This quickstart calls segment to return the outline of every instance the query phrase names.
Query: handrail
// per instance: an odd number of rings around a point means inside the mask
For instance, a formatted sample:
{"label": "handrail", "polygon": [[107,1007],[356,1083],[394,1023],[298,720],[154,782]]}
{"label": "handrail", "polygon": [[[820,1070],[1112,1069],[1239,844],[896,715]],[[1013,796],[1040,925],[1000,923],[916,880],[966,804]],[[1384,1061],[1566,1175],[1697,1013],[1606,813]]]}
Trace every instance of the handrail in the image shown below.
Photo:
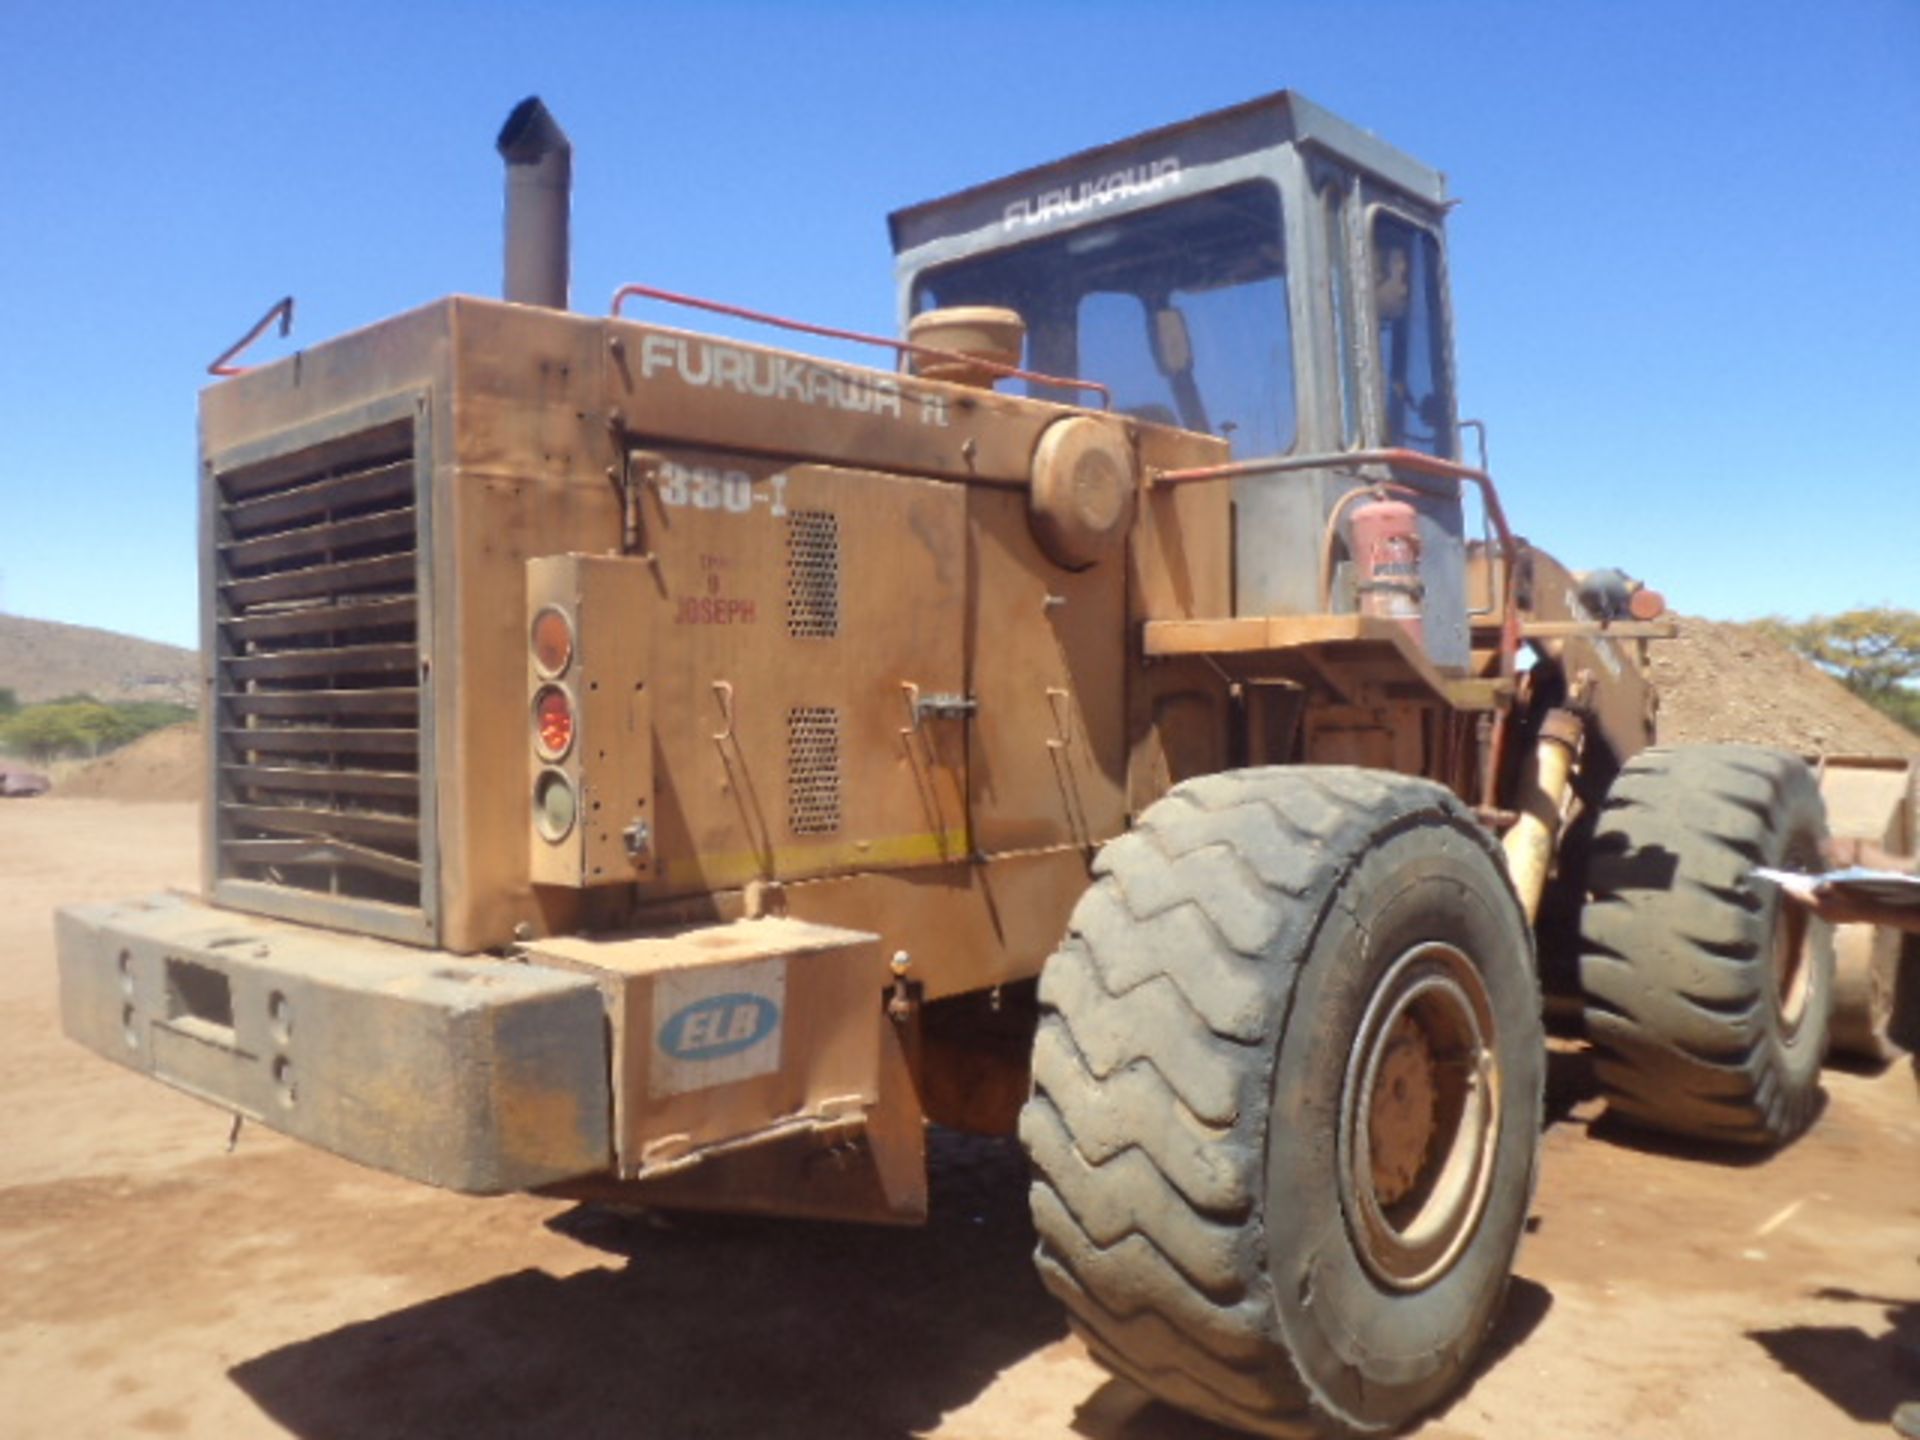
{"label": "handrail", "polygon": [[[1514,676],[1521,635],[1517,598],[1518,546],[1509,526],[1490,475],[1485,470],[1403,447],[1382,448],[1293,456],[1281,456],[1173,470],[1149,471],[1148,486],[1193,483],[1307,469],[1349,469],[1371,464],[1403,469],[1442,478],[1469,481],[1479,486],[1485,507],[1500,541],[1504,572],[1498,657],[1499,675],[1504,679]],[[1509,705],[1496,716],[1482,782],[1481,806],[1494,806],[1511,726],[1512,709]],[[1388,484],[1382,488],[1401,490],[1414,488]]]}
{"label": "handrail", "polygon": [[1294,456],[1266,457],[1184,469],[1149,471],[1149,486],[1193,483],[1307,469],[1350,469],[1365,464],[1380,464],[1441,477],[1471,481],[1480,488],[1488,515],[1501,541],[1502,554],[1511,568],[1517,557],[1517,547],[1490,475],[1485,470],[1406,448],[1381,448]]}
{"label": "handrail", "polygon": [[1379,448],[1292,456],[1266,457],[1184,469],[1148,471],[1148,486],[1195,483],[1309,469],[1353,469],[1361,465],[1376,464],[1449,479],[1471,481],[1480,489],[1488,516],[1498,536],[1505,569],[1499,659],[1501,676],[1511,676],[1520,641],[1515,585],[1519,551],[1491,477],[1485,470],[1414,450],[1398,447]]}
{"label": "handrail", "polygon": [[1050,387],[1097,392],[1102,409],[1111,409],[1111,388],[1098,382],[1053,376],[930,346],[865,333],[823,326],[630,282],[619,287],[614,294],[609,314],[618,317],[625,299],[637,297],[701,310],[820,337],[887,348],[902,354],[910,354],[978,367],[1003,378],[1017,378]]}
{"label": "handrail", "polygon": [[260,337],[277,318],[279,322],[279,334],[283,337],[290,333],[294,309],[294,296],[288,295],[271,307],[249,331],[208,365],[207,373],[213,376],[225,378],[239,375],[254,367],[238,366],[231,363]]}

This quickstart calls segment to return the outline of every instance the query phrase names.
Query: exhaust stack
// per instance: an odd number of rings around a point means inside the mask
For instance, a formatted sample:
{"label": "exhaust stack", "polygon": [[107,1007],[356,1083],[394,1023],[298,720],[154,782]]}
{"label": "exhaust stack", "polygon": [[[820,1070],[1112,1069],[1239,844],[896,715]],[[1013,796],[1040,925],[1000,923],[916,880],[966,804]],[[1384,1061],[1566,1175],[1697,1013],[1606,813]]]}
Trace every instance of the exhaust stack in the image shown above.
{"label": "exhaust stack", "polygon": [[568,138],[537,95],[521,101],[507,117],[495,144],[506,165],[506,205],[503,298],[510,302],[564,309],[569,305],[571,148]]}

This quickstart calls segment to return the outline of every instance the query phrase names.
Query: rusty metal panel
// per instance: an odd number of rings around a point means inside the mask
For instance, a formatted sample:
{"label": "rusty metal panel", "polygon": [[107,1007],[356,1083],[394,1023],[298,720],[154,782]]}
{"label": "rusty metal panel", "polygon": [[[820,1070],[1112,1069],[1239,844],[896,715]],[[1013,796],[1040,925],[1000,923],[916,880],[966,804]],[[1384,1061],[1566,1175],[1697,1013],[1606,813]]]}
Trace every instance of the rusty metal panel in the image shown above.
{"label": "rusty metal panel", "polygon": [[1047,425],[1076,409],[865,367],[840,364],[740,342],[619,320],[599,322],[609,348],[608,408],[630,432],[673,437],[686,444],[715,446],[981,483],[1025,486],[1034,448]]}
{"label": "rusty metal panel", "polygon": [[1414,775],[1428,774],[1422,720],[1419,712],[1409,706],[1351,706],[1325,704],[1309,707],[1304,718],[1304,752],[1310,764],[1353,765]]}
{"label": "rusty metal panel", "polygon": [[526,704],[526,562],[533,557],[576,552],[617,552],[621,501],[608,471],[620,451],[596,413],[601,356],[589,326],[547,323],[545,311],[461,299],[451,302],[453,391],[458,427],[444,445],[446,462],[436,477],[437,542],[432,557],[445,605],[438,638],[443,692],[452,691],[451,715],[441,730],[443,944],[462,951],[505,944],[520,925],[543,931],[572,928],[589,912],[586,892],[531,885],[528,838],[531,822]]}
{"label": "rusty metal panel", "polygon": [[[648,565],[636,558],[561,554],[528,561],[526,614],[529,784],[535,815],[527,834],[533,883],[577,888],[634,883],[653,873],[653,733],[649,660],[660,609]],[[558,616],[571,640],[558,665],[543,666],[531,641],[535,625],[546,615]],[[566,744],[553,754],[540,741],[541,703],[549,692],[560,697],[571,719]],[[571,812],[564,827],[543,818],[541,801],[547,786],[569,799]]]}
{"label": "rusty metal panel", "polygon": [[65,909],[57,919],[62,1022],[68,1036],[101,1055],[292,1137],[393,1174],[470,1193],[502,1193],[603,1171],[612,1163],[604,1011],[596,986],[574,974],[487,959],[472,959],[242,915],[172,897],[157,900]]}
{"label": "rusty metal panel", "polygon": [[554,471],[612,464],[619,434],[669,437],[689,446],[710,446],[982,483],[1024,485],[1040,431],[1076,409],[666,327],[464,298],[451,301],[468,410],[463,413],[456,458],[465,467],[482,470],[523,465],[527,422],[511,413],[526,406],[547,411],[538,421],[541,462]]}
{"label": "rusty metal panel", "polygon": [[[1616,640],[1603,635],[1576,634],[1537,642],[1541,651],[1561,665],[1570,685],[1579,685],[1582,675],[1589,676],[1593,687],[1590,705],[1592,727],[1619,763],[1629,759],[1654,741],[1658,696],[1646,674],[1646,639]],[[1543,550],[1527,545],[1523,558],[1523,621],[1595,621],[1579,598],[1577,581],[1560,562]]]}
{"label": "rusty metal panel", "polygon": [[974,861],[925,868],[830,876],[787,886],[781,898],[786,915],[818,924],[865,929],[880,936],[882,951],[889,956],[906,951],[910,976],[921,984],[928,1000],[1034,977],[1065,932],[1068,916],[1089,881],[1091,857],[1076,845],[987,856]]}
{"label": "rusty metal panel", "polygon": [[1131,681],[1128,694],[1129,752],[1127,803],[1130,816],[1137,816],[1178,782],[1228,768],[1230,704],[1226,681],[1217,666],[1190,660],[1163,660],[1138,670]]}
{"label": "rusty metal panel", "polygon": [[774,1139],[784,1132],[811,1128],[858,1133],[880,1097],[882,1010],[890,970],[875,935],[783,919],[763,919],[657,935],[556,938],[532,947],[534,962],[587,972],[602,986],[611,1025],[617,1171],[626,1179],[667,1174],[701,1163],[710,1152]]}
{"label": "rusty metal panel", "polygon": [[[453,302],[441,301],[228,379],[203,391],[200,405],[203,705],[212,802],[204,809],[203,892],[233,907],[421,943],[441,939],[440,798],[433,737],[451,718],[452,697],[437,681],[435,623],[444,617],[430,577],[437,568],[433,494],[453,419],[447,371]],[[223,615],[217,583],[228,541],[218,475],[248,469],[256,479],[292,474],[320,454],[352,461],[362,440],[402,420],[412,425],[413,594],[380,599],[360,592],[352,616],[329,615],[330,594],[267,596],[247,615]],[[272,796],[284,802],[311,800],[315,751],[293,749],[301,736],[252,736],[264,749],[250,756],[222,746],[223,728],[310,730],[307,741],[320,740],[350,724],[402,733],[363,739],[376,753],[398,755],[401,743],[418,752],[417,771],[406,777],[419,798],[419,846],[366,845],[366,834],[316,835],[234,826],[220,805]],[[221,664],[243,652],[325,648],[320,626],[342,617],[383,627],[388,639],[407,630],[420,654],[386,683],[328,684],[313,658],[263,656],[235,667]],[[343,856],[391,871],[417,867],[417,900],[326,895],[275,882],[273,867],[294,849],[332,864]],[[356,765],[352,756],[327,755],[325,769],[341,771],[353,792],[381,796],[380,808],[395,810],[390,761]],[[264,514],[300,499],[249,496],[266,521],[257,538],[281,551],[299,516]],[[299,570],[298,555],[273,554],[257,544],[248,553]],[[348,512],[368,509],[365,495],[343,494]],[[272,806],[281,821],[291,804]]]}
{"label": "rusty metal panel", "polygon": [[608,483],[608,467],[617,464],[623,447],[608,413],[605,345],[599,322],[564,312],[463,298],[450,302],[458,393],[459,424],[449,457],[466,476],[487,475],[559,484]]}
{"label": "rusty metal panel", "polygon": [[1915,850],[1920,824],[1916,819],[1916,776],[1920,774],[1920,763],[1910,756],[1878,755],[1830,755],[1811,760],[1816,767],[1831,833],[1840,838],[1865,840],[1893,855],[1906,855]]}
{"label": "rusty metal panel", "polygon": [[[200,394],[200,426],[203,455],[262,441],[323,416],[335,415],[395,393],[421,390],[446,374],[452,316],[458,301],[442,300],[314,346],[205,388]],[[435,415],[436,422],[452,418],[444,408]],[[447,396],[437,393],[435,401],[444,406]]]}
{"label": "rusty metal panel", "polygon": [[[380,398],[363,390],[407,374],[428,400],[419,533],[421,625],[421,791],[438,817],[435,861],[421,883],[437,890],[437,943],[459,952],[503,945],[516,934],[620,927],[642,905],[721,893],[749,881],[954,862],[976,849],[966,810],[972,694],[968,495],[989,485],[1006,497],[994,544],[1020,586],[1036,583],[1022,509],[1033,441],[1061,408],[935,384],[949,425],[904,412],[855,414],[832,403],[693,386],[679,373],[641,379],[607,342],[646,329],[460,298],[323,345],[215,388],[206,402],[209,445],[265,444],[312,420]],[[661,608],[654,636],[655,879],[639,888],[535,886],[531,875],[526,694],[527,561],[543,555],[620,553],[624,535]],[[1052,767],[1047,738],[1066,741],[1078,790],[1054,827],[1017,825],[1031,844],[1114,831],[1124,707],[1124,631],[1109,597],[1130,591],[1117,563],[1073,584],[1100,603],[1068,601],[1068,630],[1097,607],[1116,619],[1090,642],[1099,684],[1080,678],[1092,662],[1057,653],[1052,661],[1069,683],[1036,687],[1048,719],[1035,754]],[[1225,507],[1199,487],[1144,505],[1137,533],[1152,543],[1125,571],[1161,613],[1205,612],[1224,591]],[[665,493],[671,475],[641,485],[638,524],[623,524],[623,483],[634,451],[717,472],[718,489]],[[361,703],[370,740],[399,696],[316,685],[311,703],[343,717]],[[709,430],[742,440],[746,450],[706,451],[683,443],[709,421],[674,397],[692,387],[712,403]],[[1175,451],[1169,462],[1210,458],[1214,442],[1169,434],[1141,443]],[[834,615],[819,607],[825,581],[801,574],[828,552],[840,557]],[[859,463],[815,465],[753,447],[831,450]],[[391,788],[376,766],[342,767],[371,790]],[[258,754],[245,759],[253,779],[290,768]],[[269,724],[281,700],[245,698]],[[373,909],[333,923],[382,923]],[[1193,566],[1181,566],[1173,544],[1192,545]],[[1008,672],[990,658],[991,684]]]}
{"label": "rusty metal panel", "polygon": [[460,951],[504,944],[522,922],[541,929],[570,927],[579,921],[579,897],[554,888],[535,896],[529,871],[530,790],[525,781],[529,753],[526,684],[526,561],[538,556],[591,548],[597,536],[617,537],[619,504],[614,487],[607,482],[453,472],[444,476],[441,530],[448,537],[435,556],[443,598],[454,612],[441,630],[442,692],[453,689],[452,720],[440,732],[443,923],[441,944]]}
{"label": "rusty metal panel", "polygon": [[970,853],[964,795],[964,716],[935,713],[966,689],[961,641],[967,582],[964,488],[937,482],[659,445],[648,449],[642,528],[661,602],[660,633],[651,661],[658,753],[655,895],[706,893],[758,879],[789,880],[839,870],[935,864]]}
{"label": "rusty metal panel", "polygon": [[1079,571],[1066,571],[1043,557],[1031,533],[1026,494],[972,486],[966,493],[974,592],[968,618],[968,651],[977,710],[972,717],[969,762],[969,798],[975,845],[984,854],[1070,843],[1091,847],[1124,829],[1126,749],[1126,569],[1116,558]]}
{"label": "rusty metal panel", "polygon": [[1336,703],[1378,703],[1382,701],[1441,701],[1467,708],[1486,708],[1492,699],[1486,682],[1453,680],[1437,672],[1404,627],[1394,619],[1354,614],[1326,614],[1302,616],[1267,616],[1214,620],[1148,622],[1142,643],[1148,657],[1206,656],[1232,674],[1255,679],[1278,679],[1304,685],[1329,694]]}
{"label": "rusty metal panel", "polygon": [[[1232,613],[1232,518],[1230,489],[1214,485],[1148,487],[1143,496],[1128,553],[1131,618],[1138,621],[1229,617]],[[1165,470],[1225,462],[1230,454],[1225,442],[1156,426],[1134,425],[1143,470]]]}

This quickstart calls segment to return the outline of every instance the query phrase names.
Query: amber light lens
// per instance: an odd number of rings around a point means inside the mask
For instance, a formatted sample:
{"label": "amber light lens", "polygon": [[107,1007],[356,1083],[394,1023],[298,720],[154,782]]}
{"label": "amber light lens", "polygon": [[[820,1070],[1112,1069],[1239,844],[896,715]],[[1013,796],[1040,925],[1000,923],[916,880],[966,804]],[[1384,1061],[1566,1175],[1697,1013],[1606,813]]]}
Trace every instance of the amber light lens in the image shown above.
{"label": "amber light lens", "polygon": [[539,611],[532,624],[531,643],[536,664],[543,675],[556,678],[568,668],[573,655],[574,640],[571,622],[563,611],[553,607],[545,607]]}
{"label": "amber light lens", "polygon": [[536,694],[534,705],[534,720],[538,745],[545,758],[557,759],[565,755],[571,747],[574,736],[574,714],[571,702],[565,691],[556,686],[544,686]]}

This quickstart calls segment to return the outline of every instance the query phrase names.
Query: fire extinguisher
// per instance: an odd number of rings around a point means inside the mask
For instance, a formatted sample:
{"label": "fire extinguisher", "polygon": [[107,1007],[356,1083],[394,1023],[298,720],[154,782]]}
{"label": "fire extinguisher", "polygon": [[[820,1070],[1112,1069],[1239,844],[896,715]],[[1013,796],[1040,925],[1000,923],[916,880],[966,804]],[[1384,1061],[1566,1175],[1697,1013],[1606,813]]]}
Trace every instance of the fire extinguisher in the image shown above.
{"label": "fire extinguisher", "polygon": [[1354,560],[1356,601],[1360,614],[1394,619],[1406,627],[1416,643],[1423,643],[1422,612],[1424,586],[1420,576],[1421,545],[1418,528],[1418,514],[1409,503],[1380,497],[1355,507],[1350,516],[1350,549]]}

